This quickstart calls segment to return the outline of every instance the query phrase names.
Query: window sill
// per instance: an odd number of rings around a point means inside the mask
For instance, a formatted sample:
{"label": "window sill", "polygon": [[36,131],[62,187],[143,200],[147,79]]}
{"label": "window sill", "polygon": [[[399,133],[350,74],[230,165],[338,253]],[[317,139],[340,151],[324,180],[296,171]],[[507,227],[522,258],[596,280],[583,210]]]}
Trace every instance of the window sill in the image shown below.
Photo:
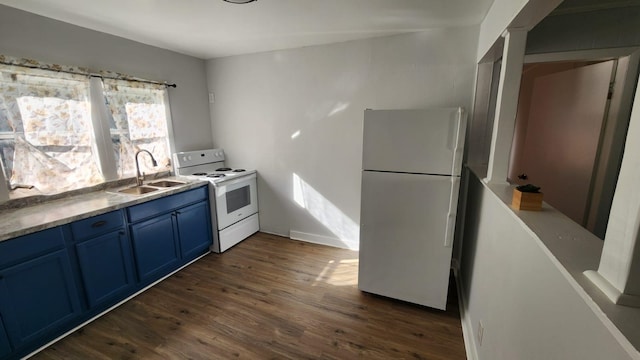
{"label": "window sill", "polygon": [[[627,342],[638,351],[640,347],[640,308],[636,308],[618,305],[611,302],[601,290],[584,275],[584,271],[598,269],[601,254],[604,242],[600,239],[549,205],[544,203],[541,211],[519,211],[511,208],[512,193],[514,186],[506,184],[488,184],[482,180],[480,181],[509,209],[509,213],[521,222],[522,226],[538,240],[538,244],[558,268],[570,284],[580,295],[591,309],[605,324],[621,343]],[[474,176],[483,179],[484,172],[481,167],[467,166]]]}
{"label": "window sill", "polygon": [[[105,182],[89,187],[52,194],[44,194],[35,188],[31,189],[18,189],[12,190],[9,194],[9,200],[0,204],[0,211],[8,209],[12,209],[26,207],[73,196],[80,195],[103,190],[135,184],[135,177]],[[150,180],[167,177],[171,175],[170,170],[146,175],[146,179]]]}

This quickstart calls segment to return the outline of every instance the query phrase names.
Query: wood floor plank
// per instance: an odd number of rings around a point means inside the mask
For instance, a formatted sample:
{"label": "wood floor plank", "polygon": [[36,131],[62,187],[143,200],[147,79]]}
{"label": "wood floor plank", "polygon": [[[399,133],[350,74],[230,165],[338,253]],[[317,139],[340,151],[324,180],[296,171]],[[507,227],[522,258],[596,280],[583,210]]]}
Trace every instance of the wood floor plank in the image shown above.
{"label": "wood floor plank", "polygon": [[268,234],[258,233],[223,254],[210,254],[114,310],[35,355],[34,360],[85,359],[423,359],[466,359],[456,296],[452,293],[445,312],[361,292],[357,288],[358,256],[357,252],[296,241]]}

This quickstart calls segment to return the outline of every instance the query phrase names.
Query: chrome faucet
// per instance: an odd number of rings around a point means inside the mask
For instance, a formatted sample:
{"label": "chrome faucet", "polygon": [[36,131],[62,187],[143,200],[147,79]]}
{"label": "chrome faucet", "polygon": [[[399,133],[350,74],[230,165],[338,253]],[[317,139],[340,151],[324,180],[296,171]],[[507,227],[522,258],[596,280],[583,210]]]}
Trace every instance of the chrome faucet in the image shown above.
{"label": "chrome faucet", "polygon": [[143,185],[144,179],[144,173],[141,174],[138,161],[138,155],[142,152],[146,152],[151,158],[153,166],[156,167],[158,166],[157,162],[153,156],[152,153],[144,149],[137,151],[135,155],[136,173],[136,180],[137,186],[139,186]]}

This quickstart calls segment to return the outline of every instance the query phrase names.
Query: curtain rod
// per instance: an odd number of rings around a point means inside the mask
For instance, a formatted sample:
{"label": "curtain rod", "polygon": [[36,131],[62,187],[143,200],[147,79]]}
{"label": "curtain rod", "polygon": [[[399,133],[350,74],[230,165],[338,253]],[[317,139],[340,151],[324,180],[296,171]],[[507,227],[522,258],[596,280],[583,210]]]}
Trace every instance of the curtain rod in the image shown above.
{"label": "curtain rod", "polygon": [[138,79],[131,79],[127,78],[123,79],[117,77],[109,76],[102,75],[93,73],[84,73],[65,70],[44,68],[36,66],[31,65],[8,63],[10,62],[0,62],[2,64],[11,66],[15,66],[33,69],[44,70],[75,75],[79,75],[104,79],[122,80],[138,82],[159,85],[163,85],[167,87],[177,88],[177,85],[175,83],[171,84],[170,83]]}

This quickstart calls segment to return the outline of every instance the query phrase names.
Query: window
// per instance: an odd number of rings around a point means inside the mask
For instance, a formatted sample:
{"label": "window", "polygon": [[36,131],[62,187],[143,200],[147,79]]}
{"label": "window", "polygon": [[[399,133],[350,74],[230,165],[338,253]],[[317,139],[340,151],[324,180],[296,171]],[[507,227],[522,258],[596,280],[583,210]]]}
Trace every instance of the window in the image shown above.
{"label": "window", "polygon": [[103,83],[105,99],[110,116],[109,121],[109,127],[118,176],[120,178],[135,176],[135,164],[134,157],[137,150],[144,149],[150,151],[158,162],[158,168],[153,168],[151,160],[148,156],[141,156],[139,160],[141,171],[154,172],[165,170],[170,170],[170,153],[167,138],[167,128],[165,98],[166,90],[159,85],[136,83],[126,81],[105,79]]}
{"label": "window", "polygon": [[[148,156],[140,156],[141,172],[150,173],[171,170],[167,125],[168,114],[167,93],[164,85],[125,80],[91,79],[87,71],[56,71],[62,68],[54,65],[52,70],[12,65],[0,64],[0,162],[7,184],[0,185],[10,187],[10,198],[39,194],[51,194],[91,186],[110,180],[126,178],[135,176],[135,153],[144,148],[152,153],[160,165],[154,168]],[[101,141],[107,132],[111,141]]]}

